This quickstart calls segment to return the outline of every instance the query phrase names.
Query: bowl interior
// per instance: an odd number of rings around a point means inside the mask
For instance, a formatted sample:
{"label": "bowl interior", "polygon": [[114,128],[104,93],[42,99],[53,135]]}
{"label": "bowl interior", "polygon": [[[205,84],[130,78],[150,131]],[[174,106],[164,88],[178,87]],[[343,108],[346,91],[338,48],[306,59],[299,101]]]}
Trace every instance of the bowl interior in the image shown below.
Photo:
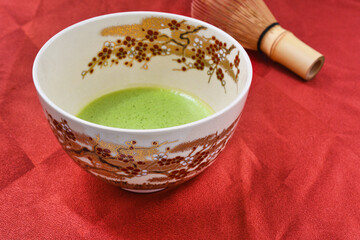
{"label": "bowl interior", "polygon": [[206,23],[190,18],[177,15],[151,12],[131,12],[103,16],[87,20],[69,27],[58,34],[46,43],[39,53],[35,62],[35,83],[39,91],[57,106],[74,116],[86,105],[96,98],[110,92],[129,87],[144,86],[159,86],[177,89],[198,97],[207,103],[216,112],[220,111],[239,98],[251,79],[251,67],[250,62],[243,48],[232,38],[222,31]]}

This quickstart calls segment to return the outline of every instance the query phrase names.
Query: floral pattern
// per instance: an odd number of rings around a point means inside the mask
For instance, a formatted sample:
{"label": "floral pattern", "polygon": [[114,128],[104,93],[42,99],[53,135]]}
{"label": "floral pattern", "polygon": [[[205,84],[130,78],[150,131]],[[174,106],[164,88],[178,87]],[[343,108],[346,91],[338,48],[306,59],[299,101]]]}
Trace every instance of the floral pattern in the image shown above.
{"label": "floral pattern", "polygon": [[[75,162],[87,171],[113,184],[124,188],[137,189],[157,189],[166,187],[180,183],[194,176],[207,166],[210,165],[223,148],[234,130],[237,120],[226,129],[219,133],[217,132],[208,136],[188,142],[178,144],[173,147],[169,147],[169,143],[177,143],[175,142],[163,142],[153,141],[147,146],[138,146],[137,140],[125,141],[123,145],[103,142],[99,137],[94,138],[77,132],[72,130],[65,119],[57,120],[51,114],[47,113],[48,120],[52,130],[64,149]],[[136,178],[146,178],[139,180],[144,184],[134,184],[129,182]]]}
{"label": "floral pattern", "polygon": [[180,21],[173,19],[153,17],[143,19],[140,24],[125,25],[106,28],[100,33],[104,36],[120,37],[116,40],[112,41],[109,40],[105,41],[100,51],[92,59],[88,64],[88,69],[81,72],[83,78],[89,74],[93,74],[97,68],[100,68],[122,64],[128,67],[133,67],[135,63],[142,64],[143,70],[148,68],[147,64],[154,57],[171,55],[174,56],[174,61],[180,64],[179,68],[173,69],[177,71],[206,70],[209,82],[214,76],[224,88],[226,84],[225,73],[236,83],[238,82],[238,76],[240,72],[239,65],[240,62],[239,51],[233,60],[230,59],[230,53],[236,48],[233,46],[228,46],[226,42],[221,41],[214,36],[208,38],[200,34],[207,28],[203,26],[194,26],[189,24],[184,20]]}

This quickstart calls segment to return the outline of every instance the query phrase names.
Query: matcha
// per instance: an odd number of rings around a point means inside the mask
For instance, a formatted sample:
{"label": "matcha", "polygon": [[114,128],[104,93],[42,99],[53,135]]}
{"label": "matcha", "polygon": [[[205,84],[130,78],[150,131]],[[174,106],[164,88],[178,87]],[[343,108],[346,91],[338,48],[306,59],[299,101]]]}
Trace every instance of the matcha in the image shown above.
{"label": "matcha", "polygon": [[157,87],[139,87],[137,88],[130,88],[110,93],[99,98],[93,101],[82,109],[77,116],[82,119],[87,121],[106,126],[130,129],[152,129],[163,128],[181,125],[199,120],[215,113],[208,105],[199,99],[182,92],[175,90]]}

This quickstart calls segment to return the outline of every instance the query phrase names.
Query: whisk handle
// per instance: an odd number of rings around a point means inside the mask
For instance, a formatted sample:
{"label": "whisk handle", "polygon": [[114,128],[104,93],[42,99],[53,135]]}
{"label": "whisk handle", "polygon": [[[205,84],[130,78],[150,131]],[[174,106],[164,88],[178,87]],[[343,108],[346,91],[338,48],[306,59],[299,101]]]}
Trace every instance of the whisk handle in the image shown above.
{"label": "whisk handle", "polygon": [[273,60],[283,65],[304,79],[309,80],[316,76],[322,67],[324,62],[324,56],[300,40],[292,33],[284,29],[280,25],[276,25],[271,28],[264,36],[261,42],[260,47],[261,51],[267,55]]}
{"label": "whisk handle", "polygon": [[269,30],[270,32],[270,29],[280,24],[277,22],[275,22],[266,27],[260,35],[257,43],[257,50],[261,53],[262,53],[261,46],[262,41],[264,37],[268,32]]}

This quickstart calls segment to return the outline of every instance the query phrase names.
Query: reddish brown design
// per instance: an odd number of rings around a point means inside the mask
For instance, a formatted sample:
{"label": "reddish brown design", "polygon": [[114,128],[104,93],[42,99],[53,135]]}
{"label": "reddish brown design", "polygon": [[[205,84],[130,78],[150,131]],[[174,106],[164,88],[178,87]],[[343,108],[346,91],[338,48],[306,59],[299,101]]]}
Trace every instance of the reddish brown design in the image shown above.
{"label": "reddish brown design", "polygon": [[[219,133],[211,134],[203,138],[197,139],[189,142],[178,144],[170,148],[169,145],[176,142],[164,142],[160,143],[156,141],[149,143],[149,146],[138,146],[137,140],[124,140],[124,145],[104,142],[98,137],[94,138],[77,132],[71,129],[65,119],[57,120],[47,113],[48,119],[52,130],[64,149],[75,162],[87,171],[104,180],[121,187],[135,189],[157,189],[166,187],[180,183],[190,178],[198,173],[213,162],[216,157],[223,148],[234,130],[237,120],[226,129]],[[141,184],[132,184],[130,180],[137,178],[144,178]]]}
{"label": "reddish brown design", "polygon": [[221,41],[214,36],[209,38],[199,34],[207,28],[203,26],[195,26],[187,24],[185,20],[179,21],[172,19],[156,17],[144,18],[140,24],[125,25],[107,28],[102,31],[102,36],[119,36],[117,40],[110,41],[105,41],[102,48],[92,60],[88,64],[88,69],[81,73],[83,78],[88,74],[94,73],[95,69],[122,64],[128,67],[132,67],[135,63],[142,64],[143,69],[148,69],[148,63],[153,57],[166,56],[176,56],[173,60],[180,64],[180,67],[173,70],[182,71],[197,70],[201,71],[206,70],[209,83],[214,75],[224,88],[226,84],[224,74],[227,74],[236,83],[238,82],[239,68],[239,51],[233,60],[230,60],[230,54],[235,47],[233,46],[227,46],[227,43]]}

